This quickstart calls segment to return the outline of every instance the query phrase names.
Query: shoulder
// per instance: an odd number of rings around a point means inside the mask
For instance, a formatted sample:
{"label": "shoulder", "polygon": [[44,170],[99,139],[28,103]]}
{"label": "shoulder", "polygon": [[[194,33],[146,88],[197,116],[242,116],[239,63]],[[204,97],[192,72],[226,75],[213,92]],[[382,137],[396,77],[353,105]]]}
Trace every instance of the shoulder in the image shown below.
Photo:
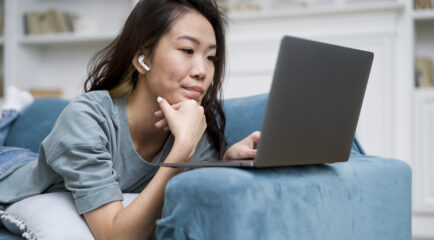
{"label": "shoulder", "polygon": [[109,135],[114,131],[113,129],[117,122],[117,113],[116,113],[113,101],[107,91],[95,91],[93,92],[85,93],[72,100],[66,107],[57,120],[51,132],[43,142],[43,146],[51,149],[59,146],[60,144],[67,148],[83,145],[83,144],[91,146],[101,145],[105,146]]}
{"label": "shoulder", "polygon": [[69,103],[64,112],[72,112],[83,111],[85,112],[90,111],[96,113],[101,112],[109,112],[113,111],[113,101],[107,91],[93,91],[91,92],[84,93],[74,99]]}
{"label": "shoulder", "polygon": [[84,93],[75,98],[68,104],[60,115],[57,122],[60,124],[62,122],[66,122],[70,123],[77,122],[87,121],[91,119],[97,122],[103,122],[117,114],[116,108],[114,106],[114,102],[107,91],[91,91],[93,92]]}
{"label": "shoulder", "polygon": [[108,105],[113,104],[112,98],[111,97],[108,91],[104,90],[101,90],[97,91],[93,91],[84,93],[78,96],[74,99],[71,102],[71,103],[78,102],[98,104],[105,105],[110,104]]}

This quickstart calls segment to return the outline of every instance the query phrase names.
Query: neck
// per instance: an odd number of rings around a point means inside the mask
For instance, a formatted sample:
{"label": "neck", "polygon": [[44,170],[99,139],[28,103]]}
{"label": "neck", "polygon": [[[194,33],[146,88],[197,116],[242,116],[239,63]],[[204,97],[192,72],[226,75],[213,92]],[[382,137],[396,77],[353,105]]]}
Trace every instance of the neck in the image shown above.
{"label": "neck", "polygon": [[146,87],[139,83],[144,81],[139,81],[136,87],[131,94],[127,97],[127,112],[128,122],[130,133],[134,143],[136,146],[141,145],[148,143],[155,144],[162,144],[168,135],[168,133],[161,129],[156,128],[154,124],[159,120],[153,113],[160,110],[156,98],[147,91]]}

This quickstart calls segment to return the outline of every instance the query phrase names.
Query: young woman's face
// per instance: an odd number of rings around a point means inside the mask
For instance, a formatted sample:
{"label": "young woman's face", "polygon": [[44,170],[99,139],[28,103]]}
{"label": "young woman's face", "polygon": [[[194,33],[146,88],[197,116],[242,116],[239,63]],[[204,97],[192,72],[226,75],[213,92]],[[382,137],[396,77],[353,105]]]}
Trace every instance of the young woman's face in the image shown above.
{"label": "young woman's face", "polygon": [[184,14],[175,21],[170,31],[163,36],[156,47],[153,57],[150,64],[151,71],[146,73],[146,83],[152,97],[161,96],[167,99],[169,103],[174,104],[188,99],[192,99],[200,103],[210,85],[213,80],[215,68],[214,61],[216,54],[216,43],[215,34],[212,26],[208,20],[202,15],[196,12],[191,11]]}

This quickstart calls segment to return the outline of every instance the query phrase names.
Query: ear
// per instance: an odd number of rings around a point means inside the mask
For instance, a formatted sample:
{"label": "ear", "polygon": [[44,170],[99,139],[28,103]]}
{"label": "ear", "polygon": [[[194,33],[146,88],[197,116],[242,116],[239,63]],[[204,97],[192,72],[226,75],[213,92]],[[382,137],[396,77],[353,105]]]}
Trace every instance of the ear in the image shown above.
{"label": "ear", "polygon": [[137,52],[136,53],[132,61],[132,63],[137,71],[141,74],[144,75],[148,72],[146,70],[138,61],[139,57],[143,55],[145,56],[144,63],[149,66],[148,61],[149,63],[147,56],[143,50]]}

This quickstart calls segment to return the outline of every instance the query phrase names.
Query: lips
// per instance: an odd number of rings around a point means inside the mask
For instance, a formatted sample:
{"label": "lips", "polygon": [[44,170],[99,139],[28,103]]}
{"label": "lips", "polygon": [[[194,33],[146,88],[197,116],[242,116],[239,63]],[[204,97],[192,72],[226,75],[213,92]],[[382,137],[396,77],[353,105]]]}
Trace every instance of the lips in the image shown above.
{"label": "lips", "polygon": [[204,91],[202,88],[194,86],[195,87],[188,87],[186,88],[187,90],[200,93],[202,95]]}
{"label": "lips", "polygon": [[195,86],[191,86],[193,87],[184,87],[185,90],[187,90],[187,94],[189,98],[192,98],[198,100],[201,98],[204,91],[201,87]]}

